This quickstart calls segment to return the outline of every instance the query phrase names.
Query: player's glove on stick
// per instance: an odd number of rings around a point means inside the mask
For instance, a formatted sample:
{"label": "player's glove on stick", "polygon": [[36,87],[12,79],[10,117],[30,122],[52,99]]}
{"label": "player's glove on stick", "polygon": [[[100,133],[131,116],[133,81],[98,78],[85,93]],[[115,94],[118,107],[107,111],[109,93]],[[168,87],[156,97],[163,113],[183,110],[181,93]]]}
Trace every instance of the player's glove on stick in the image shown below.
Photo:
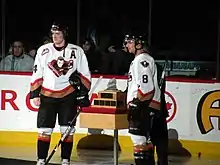
{"label": "player's glove on stick", "polygon": [[90,106],[90,102],[89,98],[88,93],[82,92],[84,91],[79,91],[77,94],[77,100],[76,98],[77,102],[77,105],[81,107],[89,107]]}
{"label": "player's glove on stick", "polygon": [[81,78],[80,80],[80,75],[78,73],[74,73],[70,76],[69,81],[71,85],[72,85],[74,89],[76,89],[77,94],[76,99],[77,106],[86,107],[90,106],[90,102],[89,98],[88,93],[87,91],[83,90],[82,85]]}
{"label": "player's glove on stick", "polygon": [[128,127],[129,133],[136,135],[146,136],[150,121],[150,113],[148,110],[149,101],[141,101],[137,98],[134,98],[128,105],[128,113],[127,117],[129,124],[129,129]]}
{"label": "player's glove on stick", "polygon": [[71,76],[69,77],[69,81],[71,85],[72,85],[74,89],[79,90],[80,90],[81,84],[81,82],[80,75],[76,73],[75,73],[71,74]]}
{"label": "player's glove on stick", "polygon": [[139,120],[141,116],[140,117],[141,113],[140,110],[141,106],[141,102],[138,98],[134,98],[128,105],[128,113],[127,117],[128,121],[133,120]]}

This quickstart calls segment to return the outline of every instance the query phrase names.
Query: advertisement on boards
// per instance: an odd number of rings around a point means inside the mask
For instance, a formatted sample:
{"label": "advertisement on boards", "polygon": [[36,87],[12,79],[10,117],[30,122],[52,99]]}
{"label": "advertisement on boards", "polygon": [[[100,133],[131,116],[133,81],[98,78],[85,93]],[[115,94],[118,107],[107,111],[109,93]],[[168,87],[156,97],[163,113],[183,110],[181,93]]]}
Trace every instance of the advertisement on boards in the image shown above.
{"label": "advertisement on boards", "polygon": [[[168,81],[167,84],[165,96],[166,100],[166,104],[169,115],[167,119],[168,128],[176,130],[180,139],[193,140],[216,141],[220,141],[219,119],[220,117],[219,103],[220,97],[219,90],[220,84],[196,83],[174,82]],[[37,131],[36,127],[37,109],[29,99],[30,76],[26,75],[0,75],[1,82],[0,97],[0,130],[15,131]],[[97,92],[105,90],[110,79],[103,78],[98,86],[92,94],[91,101],[97,97]],[[116,84],[118,89],[123,91],[127,88],[127,83],[125,79],[116,79]],[[76,127],[77,129],[76,133],[88,133],[88,129],[83,128],[79,128],[79,120],[78,118]],[[127,130],[120,130],[118,135],[128,135]],[[113,134],[113,131],[109,130],[102,131],[107,134]],[[98,78],[92,78],[92,84],[95,84]],[[53,132],[58,132],[59,130],[58,124]]]}
{"label": "advertisement on boards", "polygon": [[191,98],[192,102],[194,102],[197,104],[191,104],[191,109],[195,109],[195,111],[191,116],[191,120],[192,126],[191,128],[193,132],[193,136],[192,136],[195,140],[198,138],[203,141],[211,141],[220,142],[220,83],[215,83],[217,84],[204,84],[200,85],[192,84],[191,89]]}

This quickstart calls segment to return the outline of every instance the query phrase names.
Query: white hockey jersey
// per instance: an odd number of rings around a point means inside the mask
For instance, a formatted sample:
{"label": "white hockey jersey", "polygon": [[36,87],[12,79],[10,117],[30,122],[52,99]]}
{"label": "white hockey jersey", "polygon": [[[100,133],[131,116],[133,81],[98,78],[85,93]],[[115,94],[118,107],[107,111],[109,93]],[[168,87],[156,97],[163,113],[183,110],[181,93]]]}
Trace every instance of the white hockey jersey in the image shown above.
{"label": "white hockey jersey", "polygon": [[30,98],[38,97],[40,93],[41,94],[48,97],[57,98],[61,98],[73,92],[75,89],[70,85],[69,80],[70,75],[77,70],[80,74],[81,80],[84,86],[89,90],[91,85],[91,76],[90,71],[88,65],[87,59],[81,47],[72,44],[68,44],[65,48],[59,51],[54,47],[53,43],[49,43],[40,47],[37,52],[34,64],[33,73],[31,79],[31,87]]}
{"label": "white hockey jersey", "polygon": [[128,75],[129,77],[128,84],[127,99],[127,103],[131,102],[134,98],[139,98],[140,101],[151,100],[152,100],[148,106],[157,110],[160,110],[160,100],[161,92],[158,84],[157,75],[157,68],[153,58],[148,54],[147,53],[143,53],[141,54],[137,55],[131,63]]}

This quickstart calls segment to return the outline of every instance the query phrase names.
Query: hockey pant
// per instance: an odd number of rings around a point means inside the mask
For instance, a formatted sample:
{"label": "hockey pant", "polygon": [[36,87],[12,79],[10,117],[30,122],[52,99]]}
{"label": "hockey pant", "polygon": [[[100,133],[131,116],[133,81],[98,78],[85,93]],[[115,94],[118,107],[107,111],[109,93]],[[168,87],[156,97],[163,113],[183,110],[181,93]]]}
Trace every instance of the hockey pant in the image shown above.
{"label": "hockey pant", "polygon": [[[60,126],[61,137],[63,135],[69,124],[69,122],[73,119],[77,112],[76,105],[75,107],[76,103],[72,100],[74,100],[75,94],[73,93],[63,98],[56,99],[43,96],[41,96],[41,103],[38,111],[37,122],[38,132],[37,151],[38,159],[46,159],[48,155],[48,151],[50,146],[51,136],[54,126],[55,128],[56,118],[58,114],[58,123]],[[71,131],[71,132],[61,144],[61,158],[64,159],[70,159],[73,145],[73,135],[75,131],[74,127]]]}

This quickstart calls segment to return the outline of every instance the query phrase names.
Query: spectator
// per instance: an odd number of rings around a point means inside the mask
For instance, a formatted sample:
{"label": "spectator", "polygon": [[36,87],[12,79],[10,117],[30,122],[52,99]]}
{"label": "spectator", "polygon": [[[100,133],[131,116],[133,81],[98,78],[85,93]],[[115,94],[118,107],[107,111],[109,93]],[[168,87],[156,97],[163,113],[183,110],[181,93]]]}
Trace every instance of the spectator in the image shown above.
{"label": "spectator", "polygon": [[98,59],[102,58],[101,57],[101,53],[99,53],[96,49],[96,47],[92,39],[86,38],[83,43],[82,46],[83,49],[86,55],[88,62],[89,67],[91,72],[94,73],[98,73],[100,69],[100,63]]}
{"label": "spectator", "polygon": [[122,75],[126,75],[129,69],[129,67],[131,63],[134,58],[134,57],[131,53],[127,52],[126,48],[124,46],[122,47],[118,47],[110,46],[108,49],[109,52],[105,58],[103,58],[102,68],[101,72],[105,74]]}
{"label": "spectator", "polygon": [[23,44],[21,41],[14,41],[12,45],[11,53],[7,56],[1,60],[0,65],[0,70],[3,71],[24,71],[29,72],[27,71],[32,71],[33,65],[35,60],[28,55],[24,53],[24,49]]}
{"label": "spectator", "polygon": [[28,54],[34,59],[35,59],[36,54],[37,50],[35,49],[31,49]]}

